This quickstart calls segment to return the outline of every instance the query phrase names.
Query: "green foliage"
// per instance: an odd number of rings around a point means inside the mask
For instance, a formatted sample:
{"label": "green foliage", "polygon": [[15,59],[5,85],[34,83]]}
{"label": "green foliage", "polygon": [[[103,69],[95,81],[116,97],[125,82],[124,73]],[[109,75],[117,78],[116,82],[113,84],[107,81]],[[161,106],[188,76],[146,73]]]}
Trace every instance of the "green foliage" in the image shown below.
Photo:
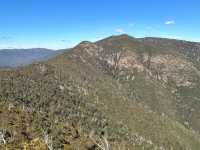
{"label": "green foliage", "polygon": [[[101,137],[103,133],[108,133],[108,139],[111,149],[126,149],[130,148],[139,149],[174,149],[178,150],[189,149],[199,149],[200,145],[200,138],[198,132],[200,130],[198,118],[200,113],[198,108],[200,107],[199,100],[200,96],[198,90],[200,84],[198,70],[194,65],[189,69],[180,69],[176,67],[183,64],[194,64],[185,57],[185,52],[181,52],[181,48],[175,51],[181,44],[177,41],[157,39],[137,39],[124,35],[117,37],[111,37],[103,40],[96,43],[84,42],[73,49],[46,62],[34,64],[13,70],[4,70],[0,71],[0,121],[0,129],[6,130],[10,135],[6,144],[1,146],[11,148],[31,149],[33,147],[39,146],[45,149],[48,146],[43,137],[48,137],[52,140],[52,144],[55,149],[84,149],[91,133],[94,133],[96,137]],[[172,64],[175,70],[166,70],[169,72],[163,72],[162,68],[157,69],[154,65],[159,62],[151,63],[155,56],[165,56],[167,55],[174,55],[182,61],[175,62],[178,64]],[[195,83],[195,86],[179,86],[177,79],[182,78],[182,74],[193,83]],[[126,56],[133,56],[134,60],[143,70],[129,67],[130,60],[126,61]],[[113,63],[108,63],[117,60],[112,57],[117,56],[116,53],[123,53],[118,61]],[[166,74],[170,77],[165,81],[158,77]],[[119,60],[122,58],[127,66],[123,67],[124,64]],[[168,64],[157,64],[164,67]],[[147,63],[145,60],[145,55],[147,55]],[[187,44],[182,45],[187,48]],[[189,112],[193,109],[192,113]]]}

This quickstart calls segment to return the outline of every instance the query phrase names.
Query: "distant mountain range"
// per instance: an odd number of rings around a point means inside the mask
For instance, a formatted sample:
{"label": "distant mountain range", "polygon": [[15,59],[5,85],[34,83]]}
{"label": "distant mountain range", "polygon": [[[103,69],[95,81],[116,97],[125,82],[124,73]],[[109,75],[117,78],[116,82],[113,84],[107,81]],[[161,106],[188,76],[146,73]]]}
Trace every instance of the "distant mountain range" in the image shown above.
{"label": "distant mountain range", "polygon": [[53,57],[61,52],[62,51],[57,51],[48,49],[40,48],[34,48],[32,49],[0,49],[0,68],[11,68],[26,65],[30,64],[34,62],[42,61],[47,60]]}

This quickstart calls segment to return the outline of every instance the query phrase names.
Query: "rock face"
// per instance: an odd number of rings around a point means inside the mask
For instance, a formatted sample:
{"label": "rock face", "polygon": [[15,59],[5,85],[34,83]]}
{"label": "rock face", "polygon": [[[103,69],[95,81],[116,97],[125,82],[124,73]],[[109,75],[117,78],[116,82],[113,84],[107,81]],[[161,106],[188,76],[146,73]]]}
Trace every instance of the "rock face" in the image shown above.
{"label": "rock face", "polygon": [[[200,129],[195,128],[200,125],[200,122],[196,121],[194,122],[190,120],[192,116],[198,114],[198,110],[194,110],[192,106],[197,105],[200,107],[199,99],[200,101],[200,96],[197,92],[194,99],[194,95],[190,95],[192,90],[198,90],[200,83],[199,84],[200,74],[198,60],[198,54],[200,50],[198,43],[193,43],[184,41],[180,41],[165,39],[148,38],[142,39],[137,39],[130,37],[126,35],[116,37],[112,37],[103,40],[96,43],[81,43],[78,47],[79,50],[86,53],[83,54],[81,53],[78,54],[84,62],[90,62],[94,66],[100,65],[103,72],[106,72],[111,75],[118,80],[132,82],[138,74],[144,76],[145,82],[154,82],[155,86],[161,86],[157,84],[162,84],[162,85],[166,91],[171,92],[171,99],[165,98],[164,99],[167,99],[157,106],[152,106],[155,104],[149,103],[151,109],[158,108],[162,108],[161,104],[168,105],[175,105],[173,106],[169,106],[165,109],[158,110],[161,114],[162,110],[163,112],[169,115],[173,115],[172,117],[176,118],[184,124],[185,121],[189,122],[191,128],[196,129],[198,133]],[[153,94],[153,92],[157,95],[159,92],[154,89],[149,89]],[[162,102],[162,97],[156,96],[154,100],[156,99]],[[170,96],[160,91],[162,96]],[[188,94],[185,98],[185,92],[184,94],[183,89]],[[95,58],[95,61],[89,61]],[[143,98],[144,102],[147,98]],[[190,117],[187,116],[190,114]]]}
{"label": "rock face", "polygon": [[[45,137],[52,137],[50,145],[55,149],[62,149],[69,147],[72,149],[82,148],[93,149],[98,149],[98,145],[105,146],[109,143],[110,149],[128,148],[141,149],[169,149],[184,150],[191,149],[198,150],[200,146],[200,96],[199,92],[200,84],[199,59],[200,45],[196,43],[166,39],[151,38],[137,39],[124,34],[120,36],[113,36],[94,43],[86,41],[82,42],[75,47],[54,58],[42,63],[33,64],[29,66],[13,70],[4,70],[0,71],[0,105],[12,105],[12,108],[18,108],[20,113],[12,116],[18,118],[25,116],[31,115],[30,119],[24,121],[31,126],[29,127],[23,124],[22,131],[29,135],[30,139],[25,142],[29,145],[36,139],[39,141],[44,138],[43,131],[45,131]],[[0,127],[11,133],[17,132],[10,146],[16,143],[16,136],[22,142],[24,142],[21,134],[8,122],[13,119],[9,114],[10,109],[6,109],[3,114],[0,111],[0,118],[8,115],[7,120],[3,123],[0,122]],[[88,136],[92,132],[92,137]],[[101,141],[105,141],[104,145]],[[43,142],[41,145],[45,146]]]}
{"label": "rock face", "polygon": [[[197,92],[199,88],[199,81],[200,77],[199,66],[200,66],[198,57],[200,52],[199,43],[194,43],[190,42],[165,39],[148,38],[142,39],[135,39],[131,37],[125,36],[119,36],[106,39],[96,43],[103,47],[105,51],[111,51],[111,53],[105,57],[108,65],[115,70],[115,77],[117,76],[118,79],[132,81],[134,74],[138,74],[143,75],[146,81],[144,82],[153,82],[157,86],[161,86],[157,84],[162,84],[163,87],[173,94],[169,94],[174,98],[171,98],[161,104],[168,105],[166,104],[170,103],[176,107],[171,106],[165,110],[166,109],[161,110],[170,115],[171,113],[170,111],[174,112],[173,116],[183,123],[187,120],[189,123],[190,128],[195,129],[198,133],[200,128],[196,129],[200,124],[197,120],[192,119],[195,115],[195,119],[199,113],[199,111],[193,108],[195,104],[196,108],[200,107],[200,96]],[[154,91],[153,88],[148,90],[154,92],[158,95],[158,91]],[[165,97],[170,96],[161,92]],[[156,98],[157,96],[153,100],[158,99],[163,99],[162,97]],[[152,101],[150,104],[151,108],[156,107],[152,105]],[[145,101],[148,100],[145,98],[141,98]],[[158,106],[161,108],[163,106]],[[169,109],[173,108],[174,110]],[[116,43],[118,44],[116,47]],[[139,96],[143,97],[142,95]]]}

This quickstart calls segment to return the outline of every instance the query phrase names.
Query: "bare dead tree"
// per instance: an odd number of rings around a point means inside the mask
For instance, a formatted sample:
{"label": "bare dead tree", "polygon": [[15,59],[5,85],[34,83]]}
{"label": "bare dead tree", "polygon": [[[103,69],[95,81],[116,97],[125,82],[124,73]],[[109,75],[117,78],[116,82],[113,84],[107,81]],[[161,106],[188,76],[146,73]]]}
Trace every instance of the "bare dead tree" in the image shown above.
{"label": "bare dead tree", "polygon": [[49,150],[53,150],[53,143],[52,136],[49,136],[49,135],[45,130],[43,134],[44,136],[44,141],[47,146]]}
{"label": "bare dead tree", "polygon": [[94,135],[94,131],[93,133],[92,131],[89,137],[95,145],[101,149],[102,150],[109,150],[110,148],[109,147],[109,143],[107,139],[107,134],[102,134],[101,137],[97,136]]}
{"label": "bare dead tree", "polygon": [[[140,55],[139,56],[139,61],[140,59],[141,63],[145,63],[144,64],[148,70],[149,69],[151,68],[151,62],[153,54],[154,47],[152,47],[154,46],[148,43],[145,44],[144,42],[144,45],[140,47],[141,51]],[[147,60],[145,60],[144,55],[145,54],[147,54]]]}
{"label": "bare dead tree", "polygon": [[1,130],[3,131],[0,131],[0,143],[3,142],[3,144],[6,144],[5,135],[5,130]]}
{"label": "bare dead tree", "polygon": [[147,69],[150,69],[151,65],[152,53],[150,49],[148,52],[148,54],[147,65]]}
{"label": "bare dead tree", "polygon": [[112,52],[111,58],[112,56],[112,60],[114,64],[113,65],[113,69],[112,73],[114,77],[115,77],[117,73],[119,70],[119,64],[121,59],[123,55],[123,53],[125,49],[122,49],[118,50],[113,53]]}

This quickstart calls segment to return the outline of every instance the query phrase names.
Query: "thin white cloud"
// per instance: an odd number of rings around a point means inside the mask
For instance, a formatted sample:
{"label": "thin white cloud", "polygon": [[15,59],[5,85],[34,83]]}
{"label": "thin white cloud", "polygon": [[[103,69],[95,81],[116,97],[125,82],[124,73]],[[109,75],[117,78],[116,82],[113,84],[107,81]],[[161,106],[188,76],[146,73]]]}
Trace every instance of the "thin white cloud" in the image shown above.
{"label": "thin white cloud", "polygon": [[67,40],[61,40],[61,42],[67,42]]}
{"label": "thin white cloud", "polygon": [[169,21],[165,21],[165,25],[174,25],[175,23],[175,21],[173,20],[167,20]]}
{"label": "thin white cloud", "polygon": [[165,38],[174,39],[182,40],[183,38],[181,36],[171,35],[164,35],[162,36],[161,34],[161,37]]}
{"label": "thin white cloud", "polygon": [[134,27],[136,25],[133,23],[129,23],[128,26],[130,27]]}
{"label": "thin white cloud", "polygon": [[0,42],[12,42],[13,40],[13,38],[9,36],[1,36],[0,38]]}
{"label": "thin white cloud", "polygon": [[119,28],[118,28],[114,31],[120,34],[122,34],[127,33],[123,30],[125,29]]}

